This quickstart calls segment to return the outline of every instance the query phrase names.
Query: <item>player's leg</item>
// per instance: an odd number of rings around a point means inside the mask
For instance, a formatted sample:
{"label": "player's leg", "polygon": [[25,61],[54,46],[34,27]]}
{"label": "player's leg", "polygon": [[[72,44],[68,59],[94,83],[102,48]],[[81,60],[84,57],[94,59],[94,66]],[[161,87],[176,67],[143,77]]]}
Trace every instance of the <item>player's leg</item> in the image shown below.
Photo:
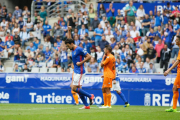
{"label": "player's leg", "polygon": [[104,106],[107,106],[107,101],[105,88],[102,88],[103,98],[104,102]]}
{"label": "player's leg", "polygon": [[80,86],[82,86],[83,79],[85,75],[83,74],[78,74],[74,73],[73,87],[72,90],[80,95],[80,97],[83,96],[85,96],[89,98],[90,100],[90,105],[92,105],[94,101],[93,102],[94,96],[93,94],[90,94],[83,90],[82,89]]}
{"label": "player's leg", "polygon": [[75,105],[78,105],[79,103],[78,98],[78,94],[76,92],[72,91],[71,92],[75,101]]}
{"label": "player's leg", "polygon": [[106,94],[107,99],[106,97],[107,100],[107,106],[111,107],[111,94],[110,87],[106,87],[108,88],[105,88]]}
{"label": "player's leg", "polygon": [[123,101],[124,101],[125,105],[124,107],[128,107],[130,105],[127,100],[125,96],[120,90],[116,90],[117,94],[120,96]]}

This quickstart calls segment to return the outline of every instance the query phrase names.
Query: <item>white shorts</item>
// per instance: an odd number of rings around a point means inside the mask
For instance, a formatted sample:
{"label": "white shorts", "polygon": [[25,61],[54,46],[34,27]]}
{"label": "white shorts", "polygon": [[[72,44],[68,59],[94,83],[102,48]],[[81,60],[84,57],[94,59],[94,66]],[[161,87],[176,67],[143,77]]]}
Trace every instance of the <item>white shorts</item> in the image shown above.
{"label": "white shorts", "polygon": [[85,74],[78,74],[74,73],[73,78],[73,85],[80,86],[82,86],[83,80],[85,76]]}
{"label": "white shorts", "polygon": [[13,49],[9,49],[8,51],[6,50],[4,50],[4,52],[13,53]]}
{"label": "white shorts", "polygon": [[119,81],[116,81],[116,84],[112,84],[111,92],[112,91],[121,91],[121,89]]}

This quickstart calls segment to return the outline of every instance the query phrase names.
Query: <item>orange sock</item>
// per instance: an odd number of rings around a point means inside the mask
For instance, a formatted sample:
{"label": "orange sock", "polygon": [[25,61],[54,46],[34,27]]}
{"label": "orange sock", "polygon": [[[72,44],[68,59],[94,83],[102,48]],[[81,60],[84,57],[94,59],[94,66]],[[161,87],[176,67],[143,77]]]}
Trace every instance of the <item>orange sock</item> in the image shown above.
{"label": "orange sock", "polygon": [[78,97],[78,95],[76,93],[74,96],[73,94],[74,101],[75,99],[76,104],[79,104]]}
{"label": "orange sock", "polygon": [[107,100],[106,93],[103,93],[104,105],[105,106],[107,106]]}
{"label": "orange sock", "polygon": [[173,109],[176,109],[177,105],[178,98],[179,96],[179,92],[177,91],[173,91]]}
{"label": "orange sock", "polygon": [[107,99],[107,102],[108,106],[111,106],[111,93],[106,95]]}

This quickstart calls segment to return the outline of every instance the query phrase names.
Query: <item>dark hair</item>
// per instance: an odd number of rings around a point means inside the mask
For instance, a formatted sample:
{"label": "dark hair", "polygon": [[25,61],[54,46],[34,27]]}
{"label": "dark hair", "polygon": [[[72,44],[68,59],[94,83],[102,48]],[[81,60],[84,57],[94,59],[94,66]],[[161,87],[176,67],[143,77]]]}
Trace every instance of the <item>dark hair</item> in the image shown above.
{"label": "dark hair", "polygon": [[69,37],[66,41],[65,39],[65,44],[69,44],[74,43],[74,40],[70,38]]}
{"label": "dark hair", "polygon": [[114,52],[112,52],[111,53],[114,57]]}
{"label": "dark hair", "polygon": [[179,35],[177,36],[176,36],[179,40],[180,42],[180,35]]}
{"label": "dark hair", "polygon": [[105,47],[108,51],[109,49],[110,54],[112,51],[112,47],[110,45],[106,45]]}

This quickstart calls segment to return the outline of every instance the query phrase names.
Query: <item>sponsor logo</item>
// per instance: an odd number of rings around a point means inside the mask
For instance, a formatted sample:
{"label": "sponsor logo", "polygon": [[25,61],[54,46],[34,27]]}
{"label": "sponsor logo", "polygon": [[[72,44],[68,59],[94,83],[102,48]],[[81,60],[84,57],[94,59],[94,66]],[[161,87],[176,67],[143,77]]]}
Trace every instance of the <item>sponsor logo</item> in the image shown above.
{"label": "sponsor logo", "polygon": [[116,104],[117,100],[117,96],[113,93],[111,93],[111,103],[112,105]]}
{"label": "sponsor logo", "polygon": [[120,78],[120,81],[123,82],[152,82],[151,78]]}
{"label": "sponsor logo", "polygon": [[69,77],[53,77],[50,76],[46,77],[40,77],[40,80],[43,81],[69,81],[73,78]]}
{"label": "sponsor logo", "polygon": [[165,84],[169,86],[169,85],[174,84],[175,78],[166,78],[165,80]]}
{"label": "sponsor logo", "polygon": [[10,97],[9,93],[4,93],[4,92],[3,90],[0,94],[0,103],[9,103],[9,97]]}
{"label": "sponsor logo", "polygon": [[7,74],[6,79],[6,83],[17,82],[22,82],[26,83],[29,76],[30,75],[18,76],[8,76]]}
{"label": "sponsor logo", "polygon": [[93,82],[103,82],[103,79],[100,77],[86,77],[85,76],[84,81],[83,83],[87,84]]}
{"label": "sponsor logo", "polygon": [[[146,106],[150,106],[152,104],[152,106],[172,106],[173,104],[173,100],[171,95],[169,94],[152,94],[146,93],[144,99],[144,105]],[[179,102],[177,102],[177,106],[179,106]],[[151,102],[152,99],[152,103]],[[152,95],[152,98],[151,97]]]}

